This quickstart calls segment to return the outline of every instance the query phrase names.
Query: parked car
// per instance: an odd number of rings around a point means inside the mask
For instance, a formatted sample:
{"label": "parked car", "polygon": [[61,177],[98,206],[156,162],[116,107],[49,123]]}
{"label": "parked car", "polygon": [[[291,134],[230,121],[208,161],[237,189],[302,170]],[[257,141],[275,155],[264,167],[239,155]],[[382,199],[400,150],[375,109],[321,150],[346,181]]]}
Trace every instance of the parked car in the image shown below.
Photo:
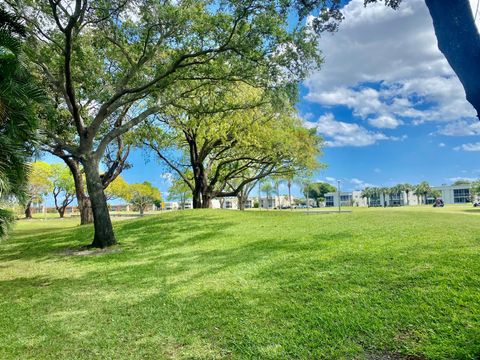
{"label": "parked car", "polygon": [[480,207],[480,202],[474,202],[473,205],[475,207]]}
{"label": "parked car", "polygon": [[444,203],[443,199],[439,198],[437,198],[433,204],[433,207],[444,207]]}

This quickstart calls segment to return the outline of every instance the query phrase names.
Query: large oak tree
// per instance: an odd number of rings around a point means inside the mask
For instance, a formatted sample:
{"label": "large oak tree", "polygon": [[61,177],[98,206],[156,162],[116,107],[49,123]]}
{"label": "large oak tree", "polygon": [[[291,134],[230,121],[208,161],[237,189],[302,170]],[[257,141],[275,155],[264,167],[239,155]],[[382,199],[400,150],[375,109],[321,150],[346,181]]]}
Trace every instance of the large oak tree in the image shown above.
{"label": "large oak tree", "polygon": [[[248,82],[254,85],[301,79],[312,64],[319,60],[316,51],[316,38],[302,20],[311,11],[334,14],[338,13],[338,1],[213,1],[188,0],[182,1],[127,0],[106,1],[98,0],[51,0],[47,1],[25,0],[6,0],[9,5],[25,20],[29,33],[30,58],[58,101],[58,111],[68,111],[69,117],[64,131],[49,131],[47,135],[58,150],[83,166],[93,212],[95,233],[92,246],[101,247],[113,245],[116,241],[108,211],[99,165],[109,144],[154,114],[161,112],[174,99],[185,94],[175,90],[181,81],[216,81],[217,79]],[[297,25],[290,21],[293,10],[300,14]]]}

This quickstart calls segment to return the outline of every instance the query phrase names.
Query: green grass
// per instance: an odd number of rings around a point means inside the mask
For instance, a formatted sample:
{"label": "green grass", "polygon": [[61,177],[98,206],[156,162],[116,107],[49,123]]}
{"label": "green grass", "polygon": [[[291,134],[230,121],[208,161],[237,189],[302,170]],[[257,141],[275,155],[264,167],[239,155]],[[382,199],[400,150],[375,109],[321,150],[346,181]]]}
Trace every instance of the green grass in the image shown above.
{"label": "green grass", "polygon": [[84,256],[68,255],[67,250],[89,243],[93,228],[76,226],[79,219],[19,221],[10,239],[0,244],[0,359],[163,359],[279,359],[292,358],[315,359],[378,359],[387,354],[399,356],[415,355],[417,359],[479,359],[480,353],[480,211],[461,207],[434,209],[427,207],[390,209],[354,209],[350,214],[310,214],[286,211],[247,212],[210,210],[176,212],[114,223],[121,252]]}

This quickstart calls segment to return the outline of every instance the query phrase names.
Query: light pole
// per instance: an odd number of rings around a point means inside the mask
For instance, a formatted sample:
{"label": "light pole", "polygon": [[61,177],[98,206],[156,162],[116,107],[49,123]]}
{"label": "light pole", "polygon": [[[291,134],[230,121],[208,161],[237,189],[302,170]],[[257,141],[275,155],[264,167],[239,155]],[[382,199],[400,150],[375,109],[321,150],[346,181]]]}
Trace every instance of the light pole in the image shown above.
{"label": "light pole", "polygon": [[340,186],[340,180],[337,180],[337,185],[338,201],[338,212],[341,212],[341,203]]}

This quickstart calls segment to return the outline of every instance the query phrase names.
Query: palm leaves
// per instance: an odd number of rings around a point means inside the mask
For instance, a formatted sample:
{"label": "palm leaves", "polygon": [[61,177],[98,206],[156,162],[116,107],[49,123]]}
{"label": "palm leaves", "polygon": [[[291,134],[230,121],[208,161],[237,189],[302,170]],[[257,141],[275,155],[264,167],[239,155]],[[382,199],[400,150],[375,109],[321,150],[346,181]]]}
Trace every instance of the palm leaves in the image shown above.
{"label": "palm leaves", "polygon": [[[34,144],[37,122],[34,110],[37,102],[41,100],[43,94],[31,81],[31,77],[22,62],[22,49],[20,37],[25,35],[23,26],[13,16],[0,7],[0,149],[2,153],[0,160],[0,198],[13,195],[20,199],[25,193],[25,186],[28,170],[27,162],[34,150]],[[5,236],[9,224],[12,220],[11,214],[5,210],[0,210],[0,238]]]}

